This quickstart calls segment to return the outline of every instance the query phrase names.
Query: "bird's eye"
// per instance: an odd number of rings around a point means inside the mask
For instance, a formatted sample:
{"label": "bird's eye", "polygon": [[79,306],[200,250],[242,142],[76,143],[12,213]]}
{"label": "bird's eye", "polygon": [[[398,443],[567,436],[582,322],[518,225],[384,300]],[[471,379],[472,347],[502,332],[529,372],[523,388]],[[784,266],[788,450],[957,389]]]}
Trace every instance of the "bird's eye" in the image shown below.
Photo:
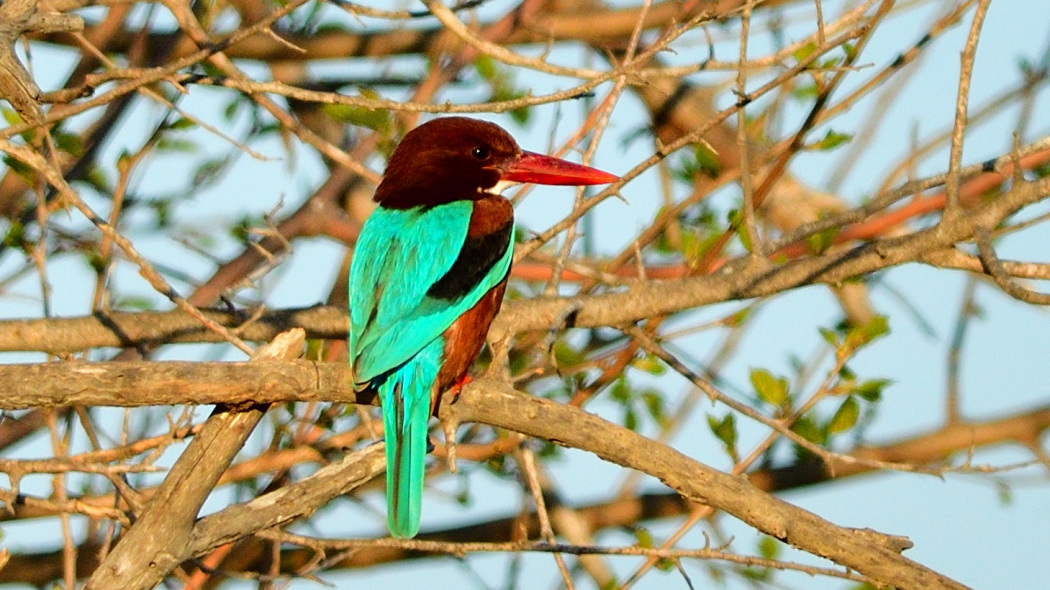
{"label": "bird's eye", "polygon": [[481,146],[476,146],[471,149],[471,154],[475,159],[480,160],[487,160],[490,156],[490,151],[487,147]]}

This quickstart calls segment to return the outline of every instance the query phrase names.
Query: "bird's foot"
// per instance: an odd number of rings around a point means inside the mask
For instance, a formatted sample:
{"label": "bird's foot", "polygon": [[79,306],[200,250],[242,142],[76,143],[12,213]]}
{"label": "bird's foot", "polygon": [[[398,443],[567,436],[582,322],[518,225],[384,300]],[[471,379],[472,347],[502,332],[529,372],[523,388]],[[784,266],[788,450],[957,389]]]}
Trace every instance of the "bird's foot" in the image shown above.
{"label": "bird's foot", "polygon": [[451,391],[453,398],[453,402],[458,397],[464,386],[471,382],[473,379],[469,374],[465,374],[457,380],[451,387]]}

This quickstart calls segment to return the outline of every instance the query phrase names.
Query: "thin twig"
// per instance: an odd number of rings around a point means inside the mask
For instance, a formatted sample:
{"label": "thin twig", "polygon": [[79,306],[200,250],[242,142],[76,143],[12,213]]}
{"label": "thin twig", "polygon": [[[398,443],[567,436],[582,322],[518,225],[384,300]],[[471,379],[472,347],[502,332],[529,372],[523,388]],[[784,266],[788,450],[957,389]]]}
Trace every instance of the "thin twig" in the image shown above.
{"label": "thin twig", "polygon": [[946,194],[947,204],[945,212],[946,217],[960,214],[959,189],[961,181],[958,172],[961,167],[963,148],[963,141],[967,124],[967,113],[973,65],[981,29],[991,0],[978,0],[977,7],[962,54],[954,123],[951,144],[948,174],[946,182]]}

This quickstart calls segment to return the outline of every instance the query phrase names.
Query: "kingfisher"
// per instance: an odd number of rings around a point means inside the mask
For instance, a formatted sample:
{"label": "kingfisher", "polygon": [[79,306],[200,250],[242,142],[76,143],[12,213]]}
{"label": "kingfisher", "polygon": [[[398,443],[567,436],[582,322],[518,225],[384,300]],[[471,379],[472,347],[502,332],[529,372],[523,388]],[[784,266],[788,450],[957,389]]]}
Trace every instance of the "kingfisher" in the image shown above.
{"label": "kingfisher", "polygon": [[373,200],[379,204],[364,224],[354,249],[349,278],[350,317],[349,354],[356,391],[377,394],[382,408],[386,452],[387,525],[393,537],[412,538],[418,533],[422,499],[428,424],[440,394],[450,388],[455,396],[469,379],[468,371],[481,352],[491,322],[500,309],[511,265],[514,237],[512,203],[500,194],[514,184],[585,185],[613,183],[618,176],[560,159],[522,150],[508,132],[497,125],[464,117],[445,117],[432,120],[407,133],[392,153]]}

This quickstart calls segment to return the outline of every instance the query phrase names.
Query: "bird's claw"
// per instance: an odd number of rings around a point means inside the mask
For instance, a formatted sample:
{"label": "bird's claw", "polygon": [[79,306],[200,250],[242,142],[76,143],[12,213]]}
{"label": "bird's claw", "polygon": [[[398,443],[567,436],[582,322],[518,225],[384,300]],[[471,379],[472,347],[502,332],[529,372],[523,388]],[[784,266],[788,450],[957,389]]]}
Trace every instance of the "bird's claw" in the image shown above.
{"label": "bird's claw", "polygon": [[450,390],[453,397],[454,402],[458,397],[464,387],[473,380],[469,374],[465,374],[457,380],[452,386]]}

